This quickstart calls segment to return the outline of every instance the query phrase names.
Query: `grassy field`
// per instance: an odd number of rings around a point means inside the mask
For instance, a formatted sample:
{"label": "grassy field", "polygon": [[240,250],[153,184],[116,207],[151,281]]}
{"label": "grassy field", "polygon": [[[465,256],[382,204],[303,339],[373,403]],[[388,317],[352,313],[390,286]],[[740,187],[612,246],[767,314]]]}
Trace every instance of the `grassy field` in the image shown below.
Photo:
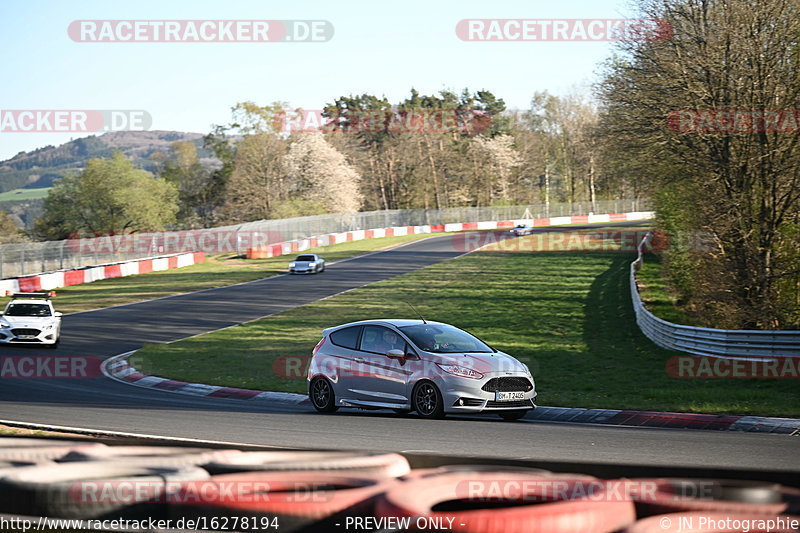
{"label": "grassy field", "polygon": [[[293,255],[257,260],[245,260],[229,254],[208,256],[204,263],[171,270],[104,280],[58,289],[55,304],[59,311],[66,313],[100,308],[239,283],[263,278],[285,272]],[[306,253],[319,253],[329,262],[335,261],[421,239],[431,236],[422,234],[374,239],[367,239],[316,248]],[[4,305],[8,298],[1,300]]]}
{"label": "grassy field", "polygon": [[144,347],[131,362],[146,373],[184,380],[255,389],[305,392],[303,376],[286,376],[286,358],[305,358],[319,339],[323,328],[358,319],[413,316],[402,302],[411,302],[426,318],[452,323],[473,333],[528,364],[536,377],[539,400],[542,405],[790,416],[800,415],[800,398],[796,384],[788,380],[699,380],[670,378],[665,371],[665,361],[677,353],[658,348],[642,335],[635,324],[628,288],[628,270],[634,254],[612,252],[480,252],[371,285],[251,323],[170,344]]}
{"label": "grassy field", "polygon": [[28,200],[44,198],[48,195],[50,188],[36,188],[34,189],[16,189],[0,193],[0,202],[13,201]]}
{"label": "grassy field", "polygon": [[676,293],[670,286],[668,280],[662,276],[662,255],[653,253],[644,254],[643,264],[637,275],[641,296],[648,309],[658,317],[671,322],[688,325],[697,325],[692,315],[680,307]]}

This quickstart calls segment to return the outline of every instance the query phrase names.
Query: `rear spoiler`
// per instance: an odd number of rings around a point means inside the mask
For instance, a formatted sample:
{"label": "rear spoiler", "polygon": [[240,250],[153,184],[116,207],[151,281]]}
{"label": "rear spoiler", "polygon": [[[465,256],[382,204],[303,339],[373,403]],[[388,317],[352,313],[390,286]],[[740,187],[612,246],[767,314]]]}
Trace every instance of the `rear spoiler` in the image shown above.
{"label": "rear spoiler", "polygon": [[56,296],[56,291],[38,292],[16,293],[12,291],[6,291],[6,296],[9,296],[15,299],[22,299],[26,298],[39,299],[48,299],[52,298]]}

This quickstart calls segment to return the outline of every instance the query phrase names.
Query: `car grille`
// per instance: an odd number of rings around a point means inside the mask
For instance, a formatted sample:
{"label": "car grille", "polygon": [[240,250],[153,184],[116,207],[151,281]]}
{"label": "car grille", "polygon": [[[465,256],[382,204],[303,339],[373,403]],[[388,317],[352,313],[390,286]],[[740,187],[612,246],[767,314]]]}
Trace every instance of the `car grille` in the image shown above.
{"label": "car grille", "polygon": [[36,329],[16,328],[17,329],[12,329],[11,331],[15,336],[24,335],[31,335],[36,336],[40,334],[40,330]]}
{"label": "car grille", "polygon": [[500,408],[505,407],[509,408],[526,407],[531,407],[532,405],[531,400],[523,400],[519,401],[488,401],[485,408]]}
{"label": "car grille", "polygon": [[533,387],[530,380],[524,377],[501,377],[491,379],[485,384],[483,385],[482,390],[488,392],[513,392],[520,391],[525,392],[530,391]]}

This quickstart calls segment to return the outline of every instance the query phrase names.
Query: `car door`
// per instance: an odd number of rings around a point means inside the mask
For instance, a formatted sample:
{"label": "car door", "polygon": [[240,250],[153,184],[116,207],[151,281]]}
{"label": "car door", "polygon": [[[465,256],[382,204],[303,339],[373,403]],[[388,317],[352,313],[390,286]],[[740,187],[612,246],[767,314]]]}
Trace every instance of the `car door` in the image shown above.
{"label": "car door", "polygon": [[[357,349],[359,340],[361,334],[362,326],[353,326],[334,331],[329,336],[331,347],[325,350],[326,355],[324,360],[319,363],[325,370],[327,375],[335,374],[338,391],[351,389],[362,364],[358,362],[361,358],[360,354]],[[341,397],[353,397],[349,393]]]}
{"label": "car door", "polygon": [[398,333],[384,326],[370,325],[364,325],[360,340],[358,354],[363,369],[353,381],[353,393],[361,400],[381,403],[400,404],[407,402],[406,385],[410,374],[405,360],[389,358],[386,354],[390,349],[397,349],[405,353],[408,349],[407,343]]}

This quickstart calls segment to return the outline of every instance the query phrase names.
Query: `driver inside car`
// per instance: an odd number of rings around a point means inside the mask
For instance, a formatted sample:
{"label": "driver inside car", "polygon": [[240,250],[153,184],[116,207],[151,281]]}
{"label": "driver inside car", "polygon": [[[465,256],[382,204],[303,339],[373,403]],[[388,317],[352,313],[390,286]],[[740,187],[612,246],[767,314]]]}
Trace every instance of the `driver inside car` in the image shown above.
{"label": "driver inside car", "polygon": [[393,331],[386,330],[370,349],[370,351],[384,354],[391,350],[404,350],[404,343]]}

